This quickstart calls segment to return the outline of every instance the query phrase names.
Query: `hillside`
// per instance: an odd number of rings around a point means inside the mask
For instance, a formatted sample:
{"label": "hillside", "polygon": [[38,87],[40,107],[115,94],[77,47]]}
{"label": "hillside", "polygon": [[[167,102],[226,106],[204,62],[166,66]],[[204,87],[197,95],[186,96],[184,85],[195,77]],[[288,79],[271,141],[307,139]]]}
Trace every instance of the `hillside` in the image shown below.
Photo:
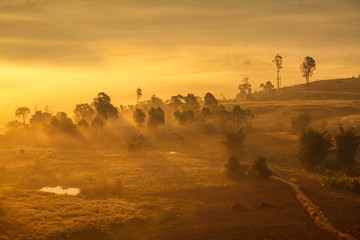
{"label": "hillside", "polygon": [[252,99],[253,100],[316,100],[340,99],[347,100],[360,100],[360,78],[348,78],[346,79],[341,79],[323,80],[311,82],[309,85],[305,84],[296,85],[275,90],[267,92],[257,92],[253,94]]}

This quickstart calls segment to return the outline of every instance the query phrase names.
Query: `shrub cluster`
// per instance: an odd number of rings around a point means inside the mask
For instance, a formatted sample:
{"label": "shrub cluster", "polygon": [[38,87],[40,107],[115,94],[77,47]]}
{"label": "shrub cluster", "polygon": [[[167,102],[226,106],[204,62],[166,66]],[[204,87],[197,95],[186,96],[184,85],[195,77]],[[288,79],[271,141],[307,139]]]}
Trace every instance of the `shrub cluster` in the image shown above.
{"label": "shrub cluster", "polygon": [[332,138],[331,139],[331,135],[326,132],[321,131],[313,129],[308,129],[303,132],[299,139],[300,144],[298,154],[298,158],[303,167],[307,169],[314,169],[315,167],[328,165],[329,164],[324,164],[324,160],[327,155],[332,152],[336,153],[336,160],[339,164],[336,165],[345,167],[344,168],[355,164],[355,156],[356,152],[359,148],[360,140],[360,136],[356,132],[354,128],[346,130],[340,126],[339,126],[340,133]]}
{"label": "shrub cluster", "polygon": [[331,174],[328,170],[322,177],[321,179],[321,183],[327,186],[343,189],[356,193],[360,193],[360,184],[358,179],[349,177],[343,174],[339,175],[332,173]]}
{"label": "shrub cluster", "polygon": [[252,166],[249,166],[245,164],[240,164],[237,158],[234,157],[230,157],[228,161],[225,165],[226,174],[228,178],[234,181],[238,181],[247,178],[251,177],[260,178],[267,178],[271,176],[272,172],[268,167],[266,162],[267,160],[265,157],[259,156],[255,160]]}
{"label": "shrub cluster", "polygon": [[246,135],[243,127],[240,130],[236,131],[225,131],[222,139],[221,142],[225,147],[229,154],[235,156],[240,156],[243,147],[243,143]]}
{"label": "shrub cluster", "polygon": [[252,165],[253,172],[254,172],[256,176],[260,177],[264,177],[264,178],[268,177],[272,175],[272,172],[268,167],[266,163],[266,158],[261,156],[259,156],[254,162],[253,167]]}

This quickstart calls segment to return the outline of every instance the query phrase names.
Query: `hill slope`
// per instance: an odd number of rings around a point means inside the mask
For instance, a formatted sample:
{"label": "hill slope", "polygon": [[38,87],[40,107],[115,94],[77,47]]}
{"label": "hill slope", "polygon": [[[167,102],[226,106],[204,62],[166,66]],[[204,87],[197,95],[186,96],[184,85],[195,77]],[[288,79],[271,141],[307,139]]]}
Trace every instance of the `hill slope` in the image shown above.
{"label": "hill slope", "polygon": [[309,84],[301,84],[274,90],[270,92],[258,92],[253,94],[253,100],[297,100],[301,99],[314,100],[339,99],[360,100],[360,78],[349,78],[347,79],[342,79],[324,80],[312,82]]}

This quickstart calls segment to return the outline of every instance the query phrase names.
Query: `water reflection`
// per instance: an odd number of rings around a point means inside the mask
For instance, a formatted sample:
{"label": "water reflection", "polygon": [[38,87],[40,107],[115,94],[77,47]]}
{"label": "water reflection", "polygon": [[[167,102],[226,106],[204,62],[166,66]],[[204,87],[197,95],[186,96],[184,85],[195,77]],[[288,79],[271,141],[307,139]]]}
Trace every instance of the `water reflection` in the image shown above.
{"label": "water reflection", "polygon": [[59,194],[75,195],[79,194],[80,190],[79,188],[65,188],[65,189],[61,186],[58,186],[54,187],[45,187],[40,189],[40,191],[45,192],[47,192]]}
{"label": "water reflection", "polygon": [[170,151],[169,153],[168,151],[168,154],[173,155],[179,154],[178,153],[174,151]]}

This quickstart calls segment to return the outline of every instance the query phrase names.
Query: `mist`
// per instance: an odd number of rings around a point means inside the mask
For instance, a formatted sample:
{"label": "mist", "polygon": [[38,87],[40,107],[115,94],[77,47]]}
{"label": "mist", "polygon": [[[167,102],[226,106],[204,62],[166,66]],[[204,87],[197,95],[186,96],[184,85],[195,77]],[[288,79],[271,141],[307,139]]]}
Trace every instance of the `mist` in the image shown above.
{"label": "mist", "polygon": [[[0,56],[1,92],[1,114],[2,125],[11,120],[10,111],[25,101],[32,107],[48,105],[55,111],[65,110],[70,113],[72,103],[66,99],[73,99],[78,102],[85,101],[101,91],[111,94],[114,100],[128,104],[134,104],[133,89],[140,86],[144,89],[144,95],[149,99],[156,88],[156,94],[163,98],[168,98],[179,91],[186,92],[189,86],[197,95],[204,95],[208,91],[230,97],[236,94],[236,88],[231,87],[238,84],[243,77],[250,77],[256,90],[261,82],[273,79],[275,75],[271,61],[276,53],[281,52],[284,58],[283,85],[288,86],[302,82],[298,72],[298,67],[305,53],[314,56],[321,65],[316,74],[315,79],[328,79],[357,76],[359,72],[359,26],[359,4],[355,1],[205,1],[157,1],[150,4],[143,1],[83,1],[77,0],[72,2],[54,1],[2,1],[0,6],[1,18]],[[228,84],[221,84],[225,79]]]}
{"label": "mist", "polygon": [[0,239],[84,240],[160,239],[360,239],[358,206],[360,202],[360,31],[360,5],[358,1],[262,0],[249,1],[221,0],[155,0],[150,2],[142,0],[67,1],[53,0],[0,0]]}

